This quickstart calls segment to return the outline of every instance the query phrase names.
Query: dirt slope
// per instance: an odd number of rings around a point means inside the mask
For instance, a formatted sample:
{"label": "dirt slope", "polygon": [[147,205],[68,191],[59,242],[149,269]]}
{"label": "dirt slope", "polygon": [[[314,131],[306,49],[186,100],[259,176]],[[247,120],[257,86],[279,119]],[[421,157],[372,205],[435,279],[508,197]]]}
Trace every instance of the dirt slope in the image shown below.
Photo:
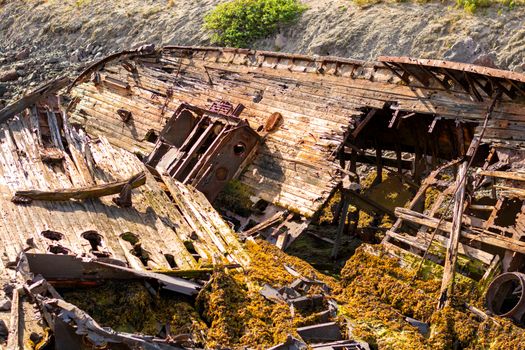
{"label": "dirt slope", "polygon": [[[210,45],[208,33],[202,30],[202,16],[222,0],[46,0],[0,0],[0,106],[34,85],[43,80],[48,80],[66,71],[72,72],[93,60],[114,51],[135,47],[145,43],[195,45]],[[474,16],[440,3],[423,5],[408,3],[374,5],[366,8],[357,7],[349,0],[303,0],[309,7],[297,24],[283,29],[279,34],[255,43],[253,48],[291,52],[324,55],[328,54],[368,60],[381,55],[406,55],[430,58],[444,58],[472,62],[481,57],[487,61],[494,61],[498,66],[515,70],[524,70],[525,28],[523,24],[525,9],[503,10],[498,13],[498,9],[482,10]]]}

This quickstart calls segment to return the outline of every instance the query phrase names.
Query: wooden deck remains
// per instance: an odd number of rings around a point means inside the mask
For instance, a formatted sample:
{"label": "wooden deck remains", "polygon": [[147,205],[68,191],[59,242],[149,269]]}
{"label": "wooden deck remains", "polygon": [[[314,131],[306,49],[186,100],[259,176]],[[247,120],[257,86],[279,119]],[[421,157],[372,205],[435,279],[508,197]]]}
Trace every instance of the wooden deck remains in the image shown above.
{"label": "wooden deck remains", "polygon": [[[111,55],[88,67],[64,90],[70,79],[64,78],[44,86],[0,112],[0,272],[5,280],[11,277],[20,252],[78,255],[120,264],[134,270],[190,270],[217,265],[248,267],[250,260],[236,232],[210,203],[230,180],[238,180],[251,202],[269,204],[263,213],[244,218],[239,230],[240,238],[260,234],[284,249],[319,216],[322,208],[337,190],[343,193],[337,212],[339,225],[336,239],[322,238],[333,245],[333,257],[337,256],[343,235],[349,232],[346,218],[350,197],[371,210],[397,219],[382,241],[387,250],[431,260],[446,267],[441,305],[451,293],[455,272],[466,274],[485,283],[501,272],[525,272],[525,131],[525,74],[453,62],[382,56],[374,63],[334,57],[318,57],[242,49],[172,46],[158,49],[148,46]],[[405,208],[388,208],[361,193],[357,168],[361,163],[373,167],[378,176],[372,185],[380,184],[384,170],[410,185],[415,194]]]}

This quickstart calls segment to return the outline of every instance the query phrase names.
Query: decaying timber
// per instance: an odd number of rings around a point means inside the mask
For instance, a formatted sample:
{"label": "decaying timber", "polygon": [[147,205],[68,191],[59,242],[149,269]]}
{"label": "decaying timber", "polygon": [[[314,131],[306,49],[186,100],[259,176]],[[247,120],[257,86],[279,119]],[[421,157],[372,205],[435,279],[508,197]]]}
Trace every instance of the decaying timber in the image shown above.
{"label": "decaying timber", "polygon": [[[157,300],[166,292],[191,298],[211,328],[215,322],[213,314],[227,299],[246,312],[267,308],[285,319],[287,335],[268,342],[276,349],[311,347],[321,349],[368,348],[340,330],[352,322],[342,322],[327,282],[282,263],[267,269],[284,270],[287,275],[272,283],[261,269],[254,275],[253,253],[250,248],[256,235],[285,250],[318,219],[330,199],[340,197],[334,211],[335,236],[329,238],[308,230],[309,235],[330,246],[330,258],[337,258],[350,235],[355,235],[360,210],[396,222],[381,226],[378,219],[366,229],[386,232],[382,244],[390,255],[416,257],[420,268],[427,259],[445,267],[439,306],[449,304],[457,272],[488,286],[488,307],[496,314],[523,321],[523,294],[525,207],[525,137],[525,75],[452,62],[381,56],[376,63],[329,57],[315,57],[238,49],[146,46],[139,49],[117,53],[90,66],[63,91],[69,80],[64,78],[44,86],[0,112],[0,232],[1,280],[11,280],[8,347],[21,349],[33,333],[44,333],[43,323],[54,334],[57,349],[84,346],[153,349],[183,349],[206,345],[200,329],[171,334],[168,325],[159,325],[156,335],[108,331],[86,312],[63,297],[56,289],[93,285],[103,281],[137,281]],[[388,173],[413,191],[406,207],[392,208],[366,194],[359,182],[359,164],[375,175],[368,187],[380,186]],[[210,330],[209,343],[216,347],[242,346],[224,342],[254,335],[239,333],[225,340]],[[227,310],[220,321],[243,319]],[[266,264],[275,264],[279,254],[272,253]],[[44,321],[39,325],[28,322],[28,318]],[[410,318],[411,325],[422,323]]]}

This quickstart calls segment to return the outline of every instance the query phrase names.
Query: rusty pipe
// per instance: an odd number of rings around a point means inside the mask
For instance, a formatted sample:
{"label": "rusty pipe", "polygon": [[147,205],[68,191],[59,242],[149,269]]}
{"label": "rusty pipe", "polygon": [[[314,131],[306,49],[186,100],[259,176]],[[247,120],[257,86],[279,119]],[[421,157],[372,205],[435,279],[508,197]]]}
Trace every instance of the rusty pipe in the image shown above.
{"label": "rusty pipe", "polygon": [[489,285],[486,294],[486,301],[488,309],[494,314],[498,316],[511,318],[518,322],[522,322],[523,315],[525,314],[525,274],[518,272],[507,272],[496,277]]}

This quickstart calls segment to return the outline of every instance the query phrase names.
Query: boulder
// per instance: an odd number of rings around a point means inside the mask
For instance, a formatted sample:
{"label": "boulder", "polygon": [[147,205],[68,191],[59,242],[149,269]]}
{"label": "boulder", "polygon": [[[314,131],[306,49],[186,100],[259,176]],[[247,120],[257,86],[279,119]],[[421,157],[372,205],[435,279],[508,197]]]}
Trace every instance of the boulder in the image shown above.
{"label": "boulder", "polygon": [[23,60],[29,58],[30,52],[29,48],[26,48],[20,51],[15,55],[15,59],[18,60]]}
{"label": "boulder", "polygon": [[4,82],[17,80],[18,79],[18,75],[16,70],[14,69],[10,69],[8,70],[0,71],[0,82]]}

